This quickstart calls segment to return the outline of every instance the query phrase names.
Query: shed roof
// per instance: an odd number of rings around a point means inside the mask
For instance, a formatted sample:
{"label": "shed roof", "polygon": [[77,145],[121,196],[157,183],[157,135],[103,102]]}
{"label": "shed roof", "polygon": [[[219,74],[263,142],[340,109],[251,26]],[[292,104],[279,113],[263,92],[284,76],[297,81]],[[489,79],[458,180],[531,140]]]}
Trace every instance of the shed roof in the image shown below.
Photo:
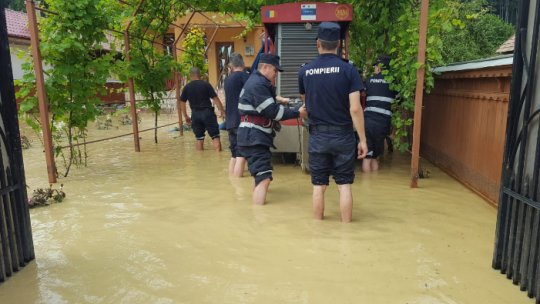
{"label": "shed roof", "polygon": [[494,67],[509,65],[513,65],[513,54],[505,55],[484,59],[465,62],[455,63],[447,66],[434,68],[432,72],[439,73],[455,71],[460,71],[480,69]]}

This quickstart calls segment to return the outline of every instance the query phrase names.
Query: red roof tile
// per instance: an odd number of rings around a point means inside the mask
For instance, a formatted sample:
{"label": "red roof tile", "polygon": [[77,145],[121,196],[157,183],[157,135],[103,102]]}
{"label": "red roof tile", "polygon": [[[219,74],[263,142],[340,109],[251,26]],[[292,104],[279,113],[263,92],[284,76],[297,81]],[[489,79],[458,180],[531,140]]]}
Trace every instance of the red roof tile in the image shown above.
{"label": "red roof tile", "polygon": [[8,33],[8,37],[13,37],[26,39],[30,39],[30,35],[28,29],[28,22],[26,13],[22,12],[14,11],[9,9],[5,9],[7,29]]}

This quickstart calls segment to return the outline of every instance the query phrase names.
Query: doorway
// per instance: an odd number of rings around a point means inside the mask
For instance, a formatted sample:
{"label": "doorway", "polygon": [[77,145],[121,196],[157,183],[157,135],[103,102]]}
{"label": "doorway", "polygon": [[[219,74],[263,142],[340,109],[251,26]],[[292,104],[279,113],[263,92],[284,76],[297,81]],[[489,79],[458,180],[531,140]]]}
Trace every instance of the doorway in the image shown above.
{"label": "doorway", "polygon": [[234,51],[234,46],[233,42],[222,42],[216,43],[217,73],[217,77],[216,81],[218,89],[223,88],[224,81],[228,74],[228,66],[230,57]]}

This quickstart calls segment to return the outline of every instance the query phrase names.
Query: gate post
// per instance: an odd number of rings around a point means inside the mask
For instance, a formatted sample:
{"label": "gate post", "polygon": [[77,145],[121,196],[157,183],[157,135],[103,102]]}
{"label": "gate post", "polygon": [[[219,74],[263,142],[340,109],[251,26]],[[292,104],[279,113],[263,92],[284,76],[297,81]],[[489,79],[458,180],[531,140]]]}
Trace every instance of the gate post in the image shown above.
{"label": "gate post", "polygon": [[412,153],[411,166],[411,188],[418,188],[419,168],[419,155],[420,151],[421,129],[422,111],[425,71],[425,64],[426,42],[427,38],[428,16],[429,0],[422,0],[421,7],[420,16],[418,58],[418,63],[421,65],[417,71],[417,77],[415,97],[415,107],[413,133]]}
{"label": "gate post", "polygon": [[37,19],[35,9],[35,4],[33,0],[26,0],[26,7],[28,19],[28,28],[31,38],[32,57],[33,57],[35,75],[36,79],[36,88],[39,106],[40,117],[43,135],[43,141],[45,153],[47,168],[49,183],[56,183],[56,168],[53,150],[52,137],[49,121],[49,112],[46,93],[45,90],[45,82],[43,74],[43,70],[41,54],[39,47],[39,33],[37,25]]}

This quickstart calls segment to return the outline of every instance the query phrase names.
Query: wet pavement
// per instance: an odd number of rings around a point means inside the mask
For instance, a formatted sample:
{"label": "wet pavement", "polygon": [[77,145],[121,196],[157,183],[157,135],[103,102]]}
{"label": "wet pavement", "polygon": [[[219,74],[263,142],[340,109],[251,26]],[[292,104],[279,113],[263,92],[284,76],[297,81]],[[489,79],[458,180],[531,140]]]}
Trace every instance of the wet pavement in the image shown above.
{"label": "wet pavement", "polygon": [[[89,167],[73,169],[69,177],[61,180],[68,198],[62,203],[31,210],[36,259],[0,286],[0,303],[384,303],[433,304],[444,303],[534,303],[527,296],[491,266],[496,216],[496,210],[474,194],[430,164],[424,164],[431,172],[431,178],[420,180],[421,189],[409,189],[409,159],[396,153],[386,158],[379,173],[368,175],[358,173],[353,189],[355,201],[352,224],[343,224],[339,221],[338,194],[334,184],[327,191],[326,220],[311,220],[311,188],[308,175],[292,164],[277,164],[266,206],[252,206],[251,201],[251,178],[232,179],[226,174],[230,152],[194,151],[193,135],[188,132],[182,138],[168,127],[159,130],[159,143],[154,145],[152,132],[142,134],[141,153],[133,152],[132,136],[89,145]],[[34,138],[32,148],[24,153],[29,189],[47,186],[45,165],[39,142]],[[91,139],[129,132],[130,125],[108,130],[91,129]],[[175,117],[164,115],[161,123],[170,122]],[[145,118],[142,124],[151,124],[151,118]],[[225,148],[226,133],[221,133]]]}

